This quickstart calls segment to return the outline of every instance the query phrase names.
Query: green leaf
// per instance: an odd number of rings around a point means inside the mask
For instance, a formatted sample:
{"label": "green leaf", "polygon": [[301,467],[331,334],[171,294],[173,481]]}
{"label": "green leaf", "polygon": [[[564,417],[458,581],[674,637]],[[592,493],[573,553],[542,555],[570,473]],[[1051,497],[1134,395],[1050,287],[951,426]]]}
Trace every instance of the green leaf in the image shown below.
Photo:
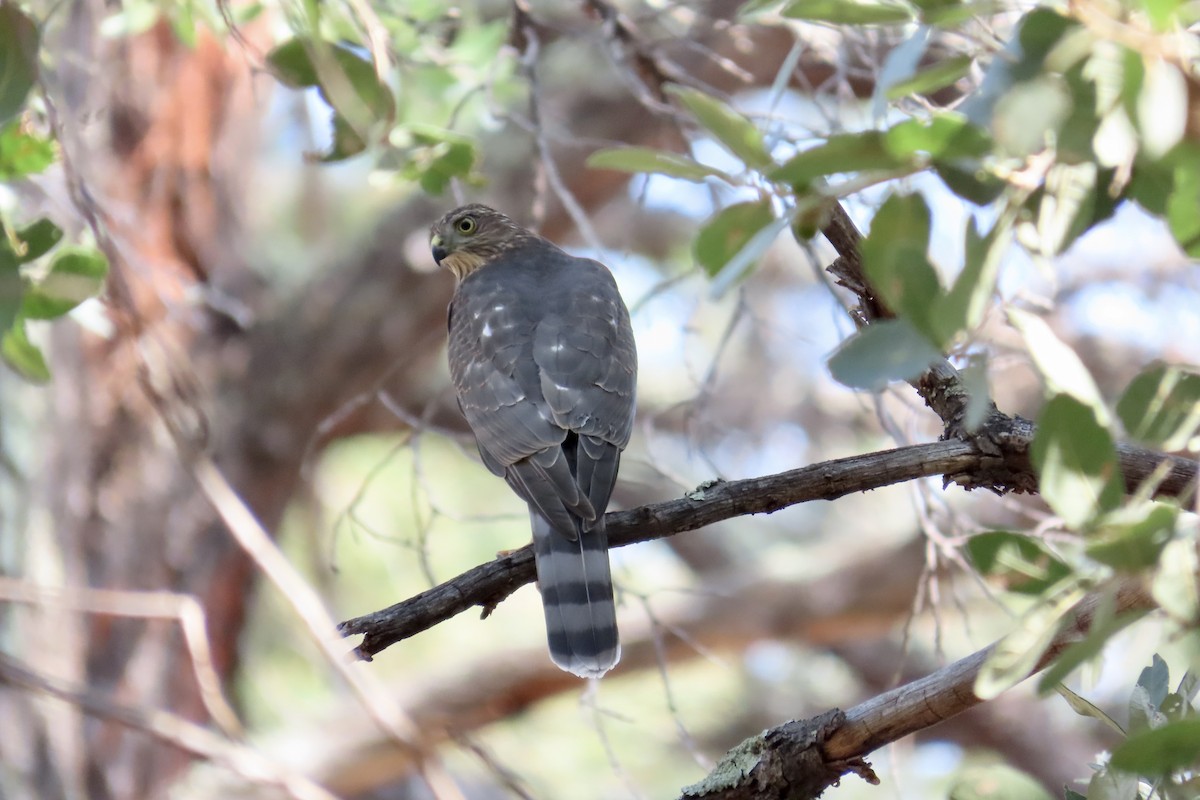
{"label": "green leaf", "polygon": [[39,349],[29,341],[23,320],[19,320],[4,333],[0,345],[0,357],[18,374],[33,383],[44,383],[50,380],[50,372],[44,357]]}
{"label": "green leaf", "polygon": [[740,280],[761,258],[782,232],[790,223],[787,216],[773,220],[766,226],[753,235],[739,251],[731,258],[714,278],[711,285],[711,296],[720,297],[735,283]]}
{"label": "green leaf", "polygon": [[57,148],[53,140],[41,137],[24,131],[20,120],[16,119],[0,128],[0,180],[9,181],[41,172],[56,160]]}
{"label": "green leaf", "polygon": [[271,71],[280,82],[292,88],[318,87],[322,98],[335,112],[332,124],[334,147],[321,160],[336,161],[355,155],[366,148],[377,129],[382,129],[395,115],[395,103],[390,88],[380,80],[371,61],[350,48],[310,37],[295,37],[268,52],[266,60]]}
{"label": "green leaf", "polygon": [[618,147],[596,151],[587,160],[587,165],[592,168],[613,170],[632,173],[648,173],[659,174],[699,183],[710,177],[716,177],[732,184],[732,179],[722,171],[702,164],[683,155],[640,147]]}
{"label": "green leaf", "polygon": [[1020,627],[995,644],[978,674],[974,686],[974,692],[981,700],[990,700],[1022,681],[1033,672],[1074,605],[1085,595],[1085,589],[1076,585],[1058,595],[1053,601],[1038,604],[1021,618]]}
{"label": "green leaf", "polygon": [[36,82],[38,68],[37,57],[39,34],[34,22],[12,3],[2,3],[0,7],[0,125],[6,124],[21,112],[28,94]]}
{"label": "green leaf", "polygon": [[99,293],[103,287],[108,270],[107,260],[99,251],[92,248],[74,247],[61,250],[56,254],[46,275],[26,292],[22,306],[22,314],[29,319],[52,319],[64,315],[85,300]]}
{"label": "green leaf", "polygon": [[0,331],[8,331],[18,319],[24,296],[26,285],[24,280],[15,261],[5,261],[0,252]]}
{"label": "green leaf", "polygon": [[1009,532],[996,531],[977,534],[969,539],[966,546],[967,556],[981,575],[1001,580],[1006,590],[1026,594],[1039,595],[1069,575],[1071,571],[1069,567],[1046,549],[1040,541],[1032,537]]}
{"label": "green leaf", "polygon": [[948,793],[949,800],[1054,800],[1051,796],[1038,781],[1027,774],[1007,765],[999,764],[969,766],[963,769],[954,781]]}
{"label": "green leaf", "polygon": [[1116,208],[1115,200],[1109,196],[1107,189],[1113,178],[1113,170],[1099,170],[1093,161],[1076,164],[1057,164],[1050,169],[1043,186],[1031,199],[1030,203],[1036,210],[1036,238],[1027,244],[1029,249],[1049,257],[1061,254],[1084,233],[1098,223],[1110,217]]}
{"label": "green leaf", "polygon": [[1200,620],[1200,588],[1195,577],[1200,570],[1200,558],[1197,554],[1194,542],[1181,538],[1169,542],[1163,551],[1158,572],[1154,577],[1151,587],[1151,594],[1164,611],[1177,621],[1185,625],[1196,625]]}
{"label": "green leaf", "polygon": [[1117,404],[1117,413],[1128,435],[1143,442],[1171,451],[1184,449],[1200,429],[1200,374],[1175,366],[1159,363],[1145,369],[1130,383]]}
{"label": "green leaf", "polygon": [[685,106],[701,125],[732,153],[754,169],[764,170],[774,162],[766,148],[762,133],[753,122],[727,105],[701,91],[677,85],[668,85],[667,92]]}
{"label": "green leaf", "polygon": [[1115,768],[1148,776],[1167,775],[1176,770],[1200,766],[1200,718],[1192,718],[1167,724],[1155,729],[1147,729],[1131,736],[1113,751],[1110,763]]}
{"label": "green leaf", "polygon": [[1010,323],[1022,333],[1031,356],[1040,373],[1051,391],[1069,395],[1091,408],[1101,423],[1107,424],[1108,418],[1105,404],[1091,375],[1074,350],[1064,344],[1041,318],[1019,309],[1010,309],[1008,313]]}
{"label": "green leaf", "polygon": [[405,177],[418,181],[425,192],[434,195],[441,194],[455,178],[469,179],[477,160],[476,146],[471,138],[448,130],[429,125],[414,123],[407,128],[415,147],[408,155],[408,161],[404,170]]}
{"label": "green leaf", "polygon": [[[59,227],[47,218],[42,218],[18,230],[15,235],[23,244],[23,252],[13,253],[18,263],[29,263],[41,257],[61,241],[64,232]],[[10,246],[6,243],[0,243],[0,248],[6,248]]]}
{"label": "green leaf", "polygon": [[788,184],[798,191],[805,189],[815,178],[845,172],[860,172],[874,170],[891,170],[908,165],[908,160],[896,156],[887,148],[884,134],[878,131],[867,131],[862,133],[837,135],[829,138],[826,142],[796,155],[783,164],[769,171],[766,177],[775,182]]}
{"label": "green leaf", "polygon": [[1052,398],[1042,411],[1030,453],[1039,481],[1039,489],[1046,502],[1072,528],[1084,528],[1101,512],[1111,510],[1120,504],[1123,488],[1115,448],[1108,430],[1097,421],[1093,410],[1072,397],[1060,394]]}
{"label": "green leaf", "polygon": [[1149,568],[1157,564],[1161,553],[1174,532],[1178,509],[1167,505],[1150,503],[1141,506],[1124,507],[1106,518],[1101,528],[1087,540],[1086,553],[1092,559],[1121,571],[1136,571]]}
{"label": "green leaf", "polygon": [[914,9],[908,3],[897,0],[797,0],[787,4],[781,11],[782,16],[789,18],[823,22],[842,25],[872,25],[894,24],[907,22],[914,17]]}
{"label": "green leaf", "polygon": [[906,319],[880,320],[861,329],[842,343],[829,358],[829,369],[836,380],[852,388],[875,390],[883,389],[889,381],[915,379],[933,363],[942,358],[940,351]]}
{"label": "green leaf", "polygon": [[962,162],[944,163],[934,161],[933,170],[951,192],[961,198],[977,205],[988,205],[1001,195],[1005,188],[1005,183],[977,163]]}
{"label": "green leaf", "polygon": [[996,102],[992,122],[992,134],[999,148],[1009,155],[1016,157],[1025,157],[1041,151],[1069,118],[1072,108],[1072,95],[1061,76],[1045,75],[1036,79],[1016,85]]}
{"label": "green leaf", "polygon": [[1182,0],[1141,0],[1141,4],[1155,30],[1162,32],[1168,29],[1177,16],[1177,11],[1182,4]]}
{"label": "green leaf", "polygon": [[920,71],[905,80],[896,83],[887,88],[886,95],[888,99],[894,100],[913,95],[928,95],[953,84],[969,73],[972,64],[974,60],[971,56],[962,55],[953,57]]}
{"label": "green leaf", "polygon": [[920,194],[892,194],[873,218],[870,230],[861,247],[864,269],[871,286],[893,312],[906,319],[940,348],[947,343],[939,337],[930,317],[930,312],[942,291],[938,276],[927,256],[931,222],[929,208]]}
{"label": "green leaf", "polygon": [[1138,785],[1138,780],[1136,776],[1122,771],[1105,768],[1095,773],[1089,783],[1087,800],[1132,800],[1139,798]]}
{"label": "green leaf", "polygon": [[928,154],[934,161],[954,161],[966,158],[978,158],[990,153],[992,145],[990,138],[985,132],[969,122],[965,116],[954,112],[940,112],[928,118],[913,118],[897,124],[887,131],[884,137],[886,149],[898,158],[906,161],[920,153]]}
{"label": "green leaf", "polygon": [[1143,669],[1135,685],[1143,687],[1146,691],[1150,701],[1155,708],[1160,708],[1170,691],[1169,684],[1169,669],[1166,663],[1156,652],[1152,657],[1151,665]]}
{"label": "green leaf", "polygon": [[1190,143],[1183,143],[1172,155],[1171,160],[1174,165],[1173,174],[1173,188],[1166,205],[1167,222],[1174,237],[1184,251],[1192,258],[1200,258],[1200,149]]}
{"label": "green leaf", "polygon": [[1115,720],[1097,706],[1060,683],[1053,687],[1066,701],[1069,706],[1080,716],[1097,719],[1108,726],[1123,737],[1126,733]]}
{"label": "green leaf", "polygon": [[757,201],[745,202],[726,207],[708,220],[697,235],[694,246],[695,258],[710,276],[715,276],[761,231],[776,220],[769,198]]}
{"label": "green leaf", "polygon": [[979,235],[974,217],[968,217],[964,237],[964,265],[950,290],[938,299],[931,318],[937,326],[941,341],[949,342],[962,331],[972,329],[980,324],[993,296],[1002,261],[1009,244],[1012,214],[1004,213],[985,237]]}
{"label": "green leaf", "polygon": [[1098,613],[1093,624],[1083,639],[1068,646],[1043,674],[1039,680],[1038,689],[1039,693],[1044,693],[1054,688],[1080,665],[1098,656],[1111,638],[1126,627],[1144,617],[1148,611],[1133,611],[1113,616],[1111,611],[1103,616]]}

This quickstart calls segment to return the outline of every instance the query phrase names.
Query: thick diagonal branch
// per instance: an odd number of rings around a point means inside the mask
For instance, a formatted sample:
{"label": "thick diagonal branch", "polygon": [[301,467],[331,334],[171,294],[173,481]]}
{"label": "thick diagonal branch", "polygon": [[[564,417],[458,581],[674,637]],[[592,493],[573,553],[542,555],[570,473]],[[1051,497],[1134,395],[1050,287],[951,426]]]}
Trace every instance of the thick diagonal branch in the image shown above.
{"label": "thick diagonal branch", "polygon": [[[787,723],[750,738],[731,751],[705,780],[686,788],[681,796],[686,800],[746,800],[763,796],[761,789],[768,785],[774,790],[769,796],[787,800],[809,800],[836,783],[841,776],[854,771],[873,783],[877,780],[863,758],[880,747],[938,724],[983,702],[973,690],[981,669],[998,646],[994,644],[925,677],[865,701],[843,713],[836,709],[812,720]],[[1131,578],[1110,589],[1089,595],[1077,604],[1028,674],[1043,670],[1070,645],[1083,639],[1092,628],[1100,608],[1106,605],[1112,614],[1153,608],[1154,604],[1146,589]]]}

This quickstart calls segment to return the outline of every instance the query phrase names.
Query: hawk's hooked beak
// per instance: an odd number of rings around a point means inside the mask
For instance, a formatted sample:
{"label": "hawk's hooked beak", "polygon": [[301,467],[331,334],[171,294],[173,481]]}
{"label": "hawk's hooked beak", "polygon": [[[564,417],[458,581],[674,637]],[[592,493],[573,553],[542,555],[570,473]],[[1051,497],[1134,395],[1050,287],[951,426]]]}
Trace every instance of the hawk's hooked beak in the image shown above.
{"label": "hawk's hooked beak", "polygon": [[447,258],[448,251],[443,245],[443,241],[440,235],[434,234],[431,238],[430,243],[433,257],[436,263],[440,266],[443,259]]}

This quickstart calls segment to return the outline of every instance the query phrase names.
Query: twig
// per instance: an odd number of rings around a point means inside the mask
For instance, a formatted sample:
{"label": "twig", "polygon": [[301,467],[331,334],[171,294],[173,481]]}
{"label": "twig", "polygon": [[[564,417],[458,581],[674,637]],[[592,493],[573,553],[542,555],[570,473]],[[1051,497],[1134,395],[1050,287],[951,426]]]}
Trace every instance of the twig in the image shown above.
{"label": "twig", "polygon": [[167,592],[129,591],[77,587],[61,588],[44,586],[0,576],[0,600],[43,606],[59,607],[83,613],[149,619],[164,619],[178,622],[194,669],[201,701],[215,723],[230,737],[240,737],[243,733],[242,725],[224,693],[214,664],[207,634],[207,624],[203,608],[194,596]]}
{"label": "twig", "polygon": [[157,709],[137,708],[121,705],[102,695],[35,672],[6,654],[0,652],[0,683],[47,694],[81,709],[89,715],[109,720],[139,730],[185,751],[225,766],[252,783],[278,786],[297,800],[338,800],[335,796],[307,777],[296,773],[269,759],[256,749],[234,742],[177,715]]}

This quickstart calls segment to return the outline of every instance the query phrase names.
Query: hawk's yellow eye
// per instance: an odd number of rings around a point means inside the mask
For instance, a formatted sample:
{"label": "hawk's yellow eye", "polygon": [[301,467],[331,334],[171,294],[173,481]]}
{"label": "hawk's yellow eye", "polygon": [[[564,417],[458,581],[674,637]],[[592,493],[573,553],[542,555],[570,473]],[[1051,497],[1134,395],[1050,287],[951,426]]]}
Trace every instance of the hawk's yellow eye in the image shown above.
{"label": "hawk's yellow eye", "polygon": [[469,235],[475,231],[477,226],[475,219],[473,217],[467,216],[458,220],[455,226],[460,233]]}

